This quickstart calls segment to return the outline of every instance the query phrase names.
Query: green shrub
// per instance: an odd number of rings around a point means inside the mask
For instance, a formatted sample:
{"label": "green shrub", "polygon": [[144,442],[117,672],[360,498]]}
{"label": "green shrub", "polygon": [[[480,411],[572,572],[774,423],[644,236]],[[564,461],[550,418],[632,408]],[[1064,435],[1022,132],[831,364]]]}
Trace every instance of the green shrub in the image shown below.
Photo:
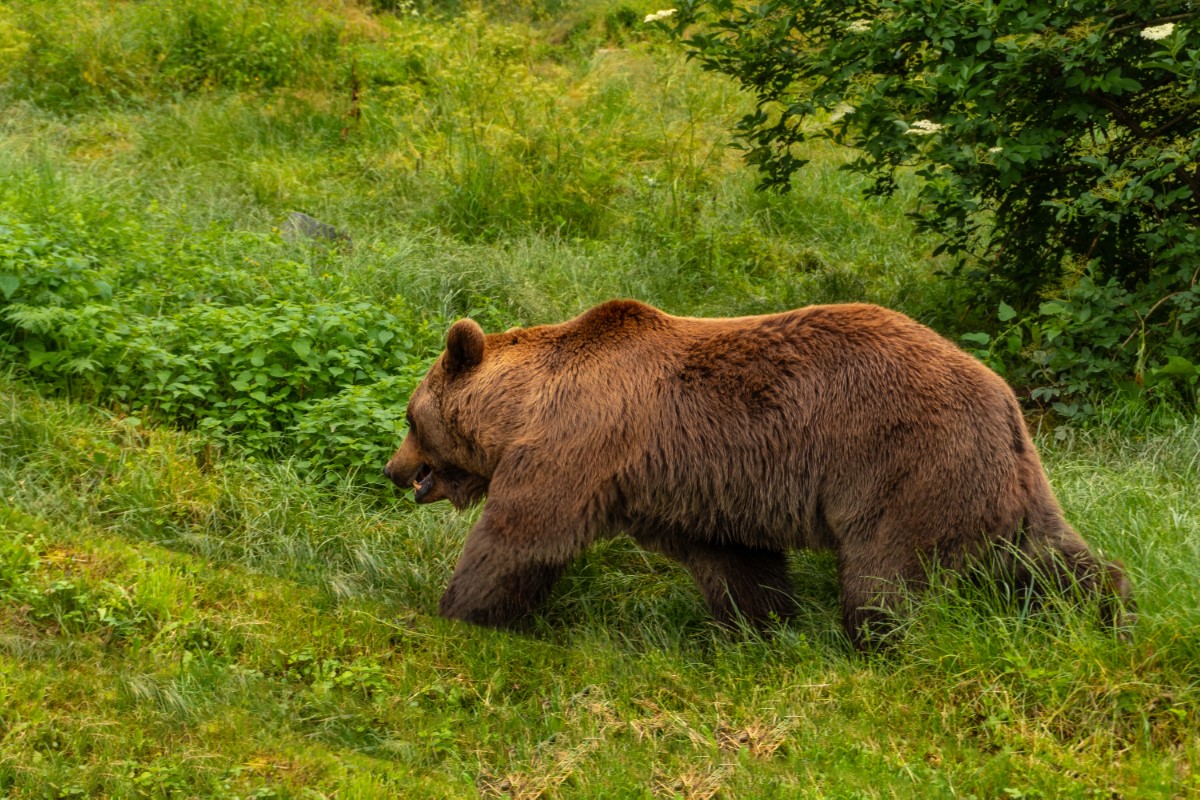
{"label": "green shrub", "polygon": [[0,293],[7,304],[24,303],[39,306],[68,307],[80,305],[93,300],[107,300],[112,298],[112,287],[86,254],[32,226],[0,220]]}
{"label": "green shrub", "polygon": [[1057,299],[1041,303],[1038,313],[1020,318],[1012,307],[1001,303],[997,331],[963,334],[963,340],[973,347],[975,354],[1026,392],[1031,400],[1071,419],[1092,415],[1098,386],[1132,395],[1147,393],[1152,397],[1194,409],[1199,401],[1200,373],[1195,355],[1200,349],[1200,286],[1193,276],[1179,275],[1177,280],[1192,280],[1187,289],[1167,293],[1160,282],[1151,282],[1149,291],[1129,292],[1114,277],[1102,282],[1084,274],[1070,290]]}
{"label": "green shrub", "polygon": [[[404,404],[440,340],[441,329],[398,299],[391,307],[345,297],[305,266],[283,259],[244,270],[232,269],[204,251],[221,232],[202,233],[185,246],[151,230],[128,237],[117,216],[112,237],[128,245],[118,256],[102,244],[75,241],[55,224],[0,221],[0,356],[49,390],[207,433],[213,442],[268,456],[297,455],[317,481],[329,481],[361,467],[371,478],[398,440]],[[252,240],[267,252],[282,250],[281,242]]]}
{"label": "green shrub", "polygon": [[[946,251],[985,259],[983,272],[1004,293],[1028,299],[1061,279],[1065,260],[1089,261],[1099,279],[1115,277],[1128,287],[1200,257],[1200,186],[1195,172],[1200,149],[1200,33],[1186,17],[1185,3],[1141,1],[1114,7],[1098,0],[1053,3],[904,0],[856,4],[833,0],[804,3],[782,0],[746,5],[726,0],[689,0],[670,22],[691,54],[707,68],[730,74],[757,96],[757,109],[738,126],[750,161],[762,169],[764,185],[785,188],[803,162],[793,148],[812,136],[852,145],[860,156],[849,168],[872,177],[874,193],[893,192],[897,170],[911,164],[923,180],[919,224],[942,235]],[[705,23],[689,35],[683,33],[695,19]]]}
{"label": "green shrub", "polygon": [[413,364],[410,368],[372,384],[349,386],[338,394],[310,402],[297,420],[293,433],[301,471],[307,474],[321,476],[328,483],[340,480],[348,473],[355,470],[374,478],[405,435],[405,411],[408,398],[424,373],[425,364]]}

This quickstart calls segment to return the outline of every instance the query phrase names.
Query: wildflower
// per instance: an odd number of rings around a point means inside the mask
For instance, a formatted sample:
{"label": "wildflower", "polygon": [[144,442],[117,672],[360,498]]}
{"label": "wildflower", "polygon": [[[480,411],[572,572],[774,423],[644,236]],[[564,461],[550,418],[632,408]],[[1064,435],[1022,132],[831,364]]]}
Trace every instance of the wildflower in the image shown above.
{"label": "wildflower", "polygon": [[1142,38],[1155,41],[1164,39],[1172,34],[1175,27],[1174,23],[1167,23],[1160,25],[1146,28],[1142,30],[1140,34]]}
{"label": "wildflower", "polygon": [[987,152],[994,155],[1003,152],[1003,148],[999,146],[994,146],[989,148],[988,148]]}
{"label": "wildflower", "polygon": [[926,119],[918,120],[912,123],[906,133],[910,135],[931,135],[940,131],[945,126]]}
{"label": "wildflower", "polygon": [[857,34],[866,33],[871,29],[872,25],[868,20],[857,20],[850,22],[846,29],[850,33]]}
{"label": "wildflower", "polygon": [[676,13],[676,9],[672,8],[657,11],[657,12],[647,15],[644,19],[645,24],[664,20],[672,16]]}

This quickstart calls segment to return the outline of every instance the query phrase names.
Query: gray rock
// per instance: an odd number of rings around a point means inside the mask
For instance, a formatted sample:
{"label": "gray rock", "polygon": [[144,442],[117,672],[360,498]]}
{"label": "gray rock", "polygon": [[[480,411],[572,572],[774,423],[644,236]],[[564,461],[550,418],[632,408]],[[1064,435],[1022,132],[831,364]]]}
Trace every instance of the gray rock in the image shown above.
{"label": "gray rock", "polygon": [[306,214],[299,212],[291,212],[281,227],[281,236],[286,241],[293,242],[305,239],[315,239],[344,244],[352,244],[351,236]]}

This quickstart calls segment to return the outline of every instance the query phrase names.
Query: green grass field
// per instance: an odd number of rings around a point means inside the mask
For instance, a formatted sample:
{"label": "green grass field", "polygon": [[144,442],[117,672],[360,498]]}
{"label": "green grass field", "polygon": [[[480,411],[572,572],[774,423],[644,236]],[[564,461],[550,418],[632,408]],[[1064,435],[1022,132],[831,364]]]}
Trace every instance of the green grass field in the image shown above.
{"label": "green grass field", "polygon": [[[903,310],[954,336],[960,316],[929,241],[913,234],[906,215],[912,194],[871,201],[839,166],[852,155],[817,144],[789,196],[763,195],[727,140],[747,102],[728,83],[699,71],[640,19],[657,8],[600,0],[490,4],[319,1],[300,14],[281,0],[0,3],[0,797],[767,797],[1188,798],[1200,793],[1200,419],[1110,396],[1084,425],[1029,418],[1066,515],[1092,544],[1127,564],[1141,612],[1130,641],[1121,641],[1068,599],[1031,615],[982,590],[944,588],[913,603],[902,645],[879,657],[855,654],[840,631],[833,561],[826,555],[795,555],[802,614],[769,637],[716,629],[684,571],[618,538],[574,564],[544,609],[520,632],[486,631],[440,620],[435,607],[476,513],[412,505],[377,474],[402,434],[403,405],[455,317],[471,314],[490,329],[561,320],[611,296],[633,296],[686,315],[761,313],[817,302],[868,300]],[[353,244],[289,239],[281,228],[289,212],[304,211],[347,232]]]}

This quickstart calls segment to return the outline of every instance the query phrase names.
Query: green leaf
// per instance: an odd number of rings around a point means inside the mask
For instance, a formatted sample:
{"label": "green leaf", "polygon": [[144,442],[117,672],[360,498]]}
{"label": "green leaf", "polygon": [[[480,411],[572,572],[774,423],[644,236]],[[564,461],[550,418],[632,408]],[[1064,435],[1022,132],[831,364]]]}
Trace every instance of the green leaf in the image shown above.
{"label": "green leaf", "polygon": [[1155,375],[1172,375],[1186,377],[1196,375],[1200,370],[1190,361],[1180,356],[1173,355],[1168,358],[1166,365],[1152,370]]}
{"label": "green leaf", "polygon": [[1016,317],[1017,313],[1012,307],[1003,301],[1000,300],[998,314],[999,321],[1006,322]]}
{"label": "green leaf", "polygon": [[1047,316],[1061,314],[1066,308],[1060,303],[1051,301],[1042,303],[1039,308],[1039,313]]}
{"label": "green leaf", "polygon": [[311,342],[305,339],[297,339],[292,346],[294,351],[301,359],[306,358],[311,352]]}
{"label": "green leaf", "polygon": [[20,286],[21,282],[18,276],[9,274],[0,275],[0,289],[4,294],[6,300],[9,300]]}
{"label": "green leaf", "polygon": [[962,340],[982,346],[988,345],[991,339],[990,335],[984,332],[974,332],[972,333],[966,333],[959,336]]}

